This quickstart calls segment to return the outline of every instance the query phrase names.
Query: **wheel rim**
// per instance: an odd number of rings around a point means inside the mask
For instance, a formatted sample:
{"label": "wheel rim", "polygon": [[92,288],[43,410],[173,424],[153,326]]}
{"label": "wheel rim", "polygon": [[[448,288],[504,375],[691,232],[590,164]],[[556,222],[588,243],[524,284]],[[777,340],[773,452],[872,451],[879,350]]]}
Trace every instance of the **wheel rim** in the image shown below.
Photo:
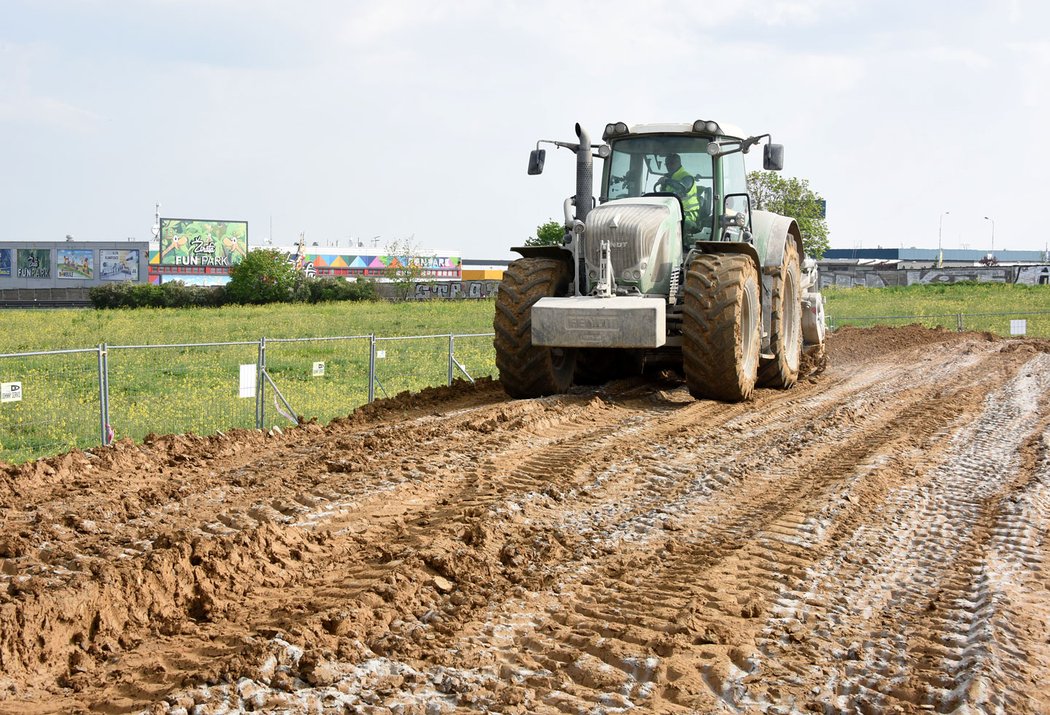
{"label": "wheel rim", "polygon": [[800,362],[801,343],[800,338],[801,323],[800,302],[798,298],[797,284],[794,272],[789,270],[786,274],[782,302],[783,318],[785,322],[784,331],[784,348],[786,352],[785,361],[788,368],[792,371],[798,370]]}
{"label": "wheel rim", "polygon": [[756,372],[759,352],[756,341],[758,309],[754,286],[749,284],[745,290],[741,308],[741,338],[742,364],[745,375],[750,375]]}

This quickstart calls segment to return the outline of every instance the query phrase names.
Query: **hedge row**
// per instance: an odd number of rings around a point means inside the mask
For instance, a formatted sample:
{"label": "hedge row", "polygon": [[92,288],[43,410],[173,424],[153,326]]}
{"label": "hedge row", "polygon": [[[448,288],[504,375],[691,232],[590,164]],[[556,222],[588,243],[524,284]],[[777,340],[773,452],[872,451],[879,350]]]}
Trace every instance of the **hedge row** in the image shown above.
{"label": "hedge row", "polygon": [[[91,288],[88,295],[94,306],[101,309],[112,308],[165,307],[172,308],[195,307],[214,307],[243,301],[234,301],[223,286],[208,287],[187,285],[178,280],[158,285],[118,283],[104,285]],[[337,278],[307,278],[299,282],[278,300],[269,302],[293,302],[316,303],[320,302],[374,300],[377,296],[375,285],[371,280],[360,278],[353,282]]]}

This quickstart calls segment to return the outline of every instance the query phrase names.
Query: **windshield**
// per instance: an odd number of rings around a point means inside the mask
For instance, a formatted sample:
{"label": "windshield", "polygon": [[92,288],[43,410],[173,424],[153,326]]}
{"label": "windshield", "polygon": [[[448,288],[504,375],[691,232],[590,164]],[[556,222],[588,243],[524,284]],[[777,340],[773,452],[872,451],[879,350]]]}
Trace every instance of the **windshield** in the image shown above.
{"label": "windshield", "polygon": [[[708,140],[703,137],[673,136],[640,136],[623,139],[615,142],[607,164],[608,170],[605,196],[610,199],[642,196],[646,193],[675,190],[660,179],[676,175],[683,176],[671,159],[672,164],[668,167],[668,158],[676,154],[680,159],[682,170],[695,181],[698,194],[704,194],[709,204],[713,182],[711,157],[706,151]],[[701,197],[701,214],[710,215],[710,209],[704,210],[704,201]]]}

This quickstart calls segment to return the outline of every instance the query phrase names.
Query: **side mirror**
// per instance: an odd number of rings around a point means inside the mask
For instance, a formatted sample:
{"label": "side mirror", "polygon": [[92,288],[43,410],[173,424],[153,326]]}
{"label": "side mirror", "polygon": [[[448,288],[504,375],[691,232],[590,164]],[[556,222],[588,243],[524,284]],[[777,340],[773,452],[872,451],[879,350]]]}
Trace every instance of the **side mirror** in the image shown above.
{"label": "side mirror", "polygon": [[784,146],[781,144],[764,144],[763,163],[763,168],[768,171],[779,171],[783,169],[784,161]]}
{"label": "side mirror", "polygon": [[528,175],[537,175],[542,173],[545,160],[545,149],[534,149],[530,154],[528,169]]}

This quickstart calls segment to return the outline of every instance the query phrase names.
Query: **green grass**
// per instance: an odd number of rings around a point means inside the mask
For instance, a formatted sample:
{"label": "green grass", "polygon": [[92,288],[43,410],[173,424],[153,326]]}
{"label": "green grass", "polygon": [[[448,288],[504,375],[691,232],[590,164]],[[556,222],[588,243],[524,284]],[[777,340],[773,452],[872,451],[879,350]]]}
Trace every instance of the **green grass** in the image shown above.
{"label": "green grass", "polygon": [[1034,337],[1050,337],[1050,287],[992,283],[958,283],[879,288],[826,288],[824,292],[829,326],[885,324],[889,325],[915,323],[956,329],[961,324],[964,330],[985,331],[1005,336],[1010,335],[1010,320],[1022,318],[1027,321],[1027,335]]}
{"label": "green grass", "polygon": [[[267,337],[266,365],[275,383],[297,414],[327,421],[368,401],[369,339],[284,343],[271,339],[378,335],[377,349],[385,353],[376,363],[378,397],[447,382],[448,337],[419,340],[387,340],[399,336],[491,333],[494,301],[476,301],[250,306],[194,309],[86,310],[8,310],[3,313],[4,330],[0,331],[0,353],[127,345],[253,341],[250,345],[109,350],[108,359],[110,422],[118,437],[143,438],[147,433],[192,432],[206,434],[222,428],[255,426],[255,400],[237,396],[239,365],[256,363],[259,337]],[[0,404],[0,461],[15,462],[100,443],[98,352],[0,359],[0,382],[22,382],[24,401]],[[831,326],[914,323],[955,328],[961,313],[964,328],[1008,335],[1010,317],[1026,317],[1030,336],[1050,337],[1050,287],[995,284],[957,284],[874,289],[825,289]],[[473,377],[495,374],[491,337],[456,339],[455,355]],[[268,395],[265,425],[287,425]],[[324,377],[312,376],[313,362],[325,362]]]}

